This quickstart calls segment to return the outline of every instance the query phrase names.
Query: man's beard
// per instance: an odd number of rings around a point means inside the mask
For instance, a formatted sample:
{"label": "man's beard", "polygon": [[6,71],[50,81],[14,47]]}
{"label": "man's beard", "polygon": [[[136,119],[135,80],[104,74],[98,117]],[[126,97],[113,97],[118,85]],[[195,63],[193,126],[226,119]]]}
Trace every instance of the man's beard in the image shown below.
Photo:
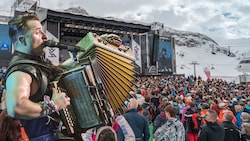
{"label": "man's beard", "polygon": [[41,44],[36,48],[32,49],[32,53],[37,56],[40,56],[44,54],[46,52],[44,51],[46,46],[45,47],[45,42],[44,42]]}

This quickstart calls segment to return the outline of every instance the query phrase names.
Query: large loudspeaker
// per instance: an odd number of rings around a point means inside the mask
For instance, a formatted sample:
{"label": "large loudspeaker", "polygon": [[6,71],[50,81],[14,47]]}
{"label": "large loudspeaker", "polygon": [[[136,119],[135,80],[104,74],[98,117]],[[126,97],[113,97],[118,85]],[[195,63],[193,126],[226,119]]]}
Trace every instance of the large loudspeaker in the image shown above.
{"label": "large loudspeaker", "polygon": [[158,56],[159,56],[158,52],[159,48],[159,35],[157,34],[153,34],[152,38],[151,36],[152,39],[151,40],[153,41],[153,45],[151,57],[152,57],[151,60],[152,58],[151,62],[151,65],[156,65],[156,63],[158,60]]}
{"label": "large loudspeaker", "polygon": [[78,58],[83,58],[90,57],[92,61],[93,69],[97,79],[102,83],[104,93],[114,112],[123,113],[125,112],[125,102],[130,96],[129,92],[133,90],[132,88],[135,83],[136,78],[135,76],[137,72],[135,71],[134,60],[131,50],[129,47],[121,45],[121,41],[117,36],[113,35],[99,36],[93,33],[88,33],[83,39],[79,41],[76,45],[84,48],[85,52],[78,53]]}

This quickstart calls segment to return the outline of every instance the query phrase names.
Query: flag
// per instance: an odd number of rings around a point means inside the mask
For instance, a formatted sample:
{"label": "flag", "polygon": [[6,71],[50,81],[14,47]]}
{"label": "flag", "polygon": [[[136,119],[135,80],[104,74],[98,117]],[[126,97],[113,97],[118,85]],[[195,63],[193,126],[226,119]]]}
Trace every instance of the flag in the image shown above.
{"label": "flag", "polygon": [[141,69],[141,46],[137,43],[136,42],[136,41],[132,39],[132,51],[133,57],[135,58],[135,62]]}
{"label": "flag", "polygon": [[210,75],[211,77],[210,70],[208,67],[204,67],[203,70],[206,75],[208,80],[210,80]]}

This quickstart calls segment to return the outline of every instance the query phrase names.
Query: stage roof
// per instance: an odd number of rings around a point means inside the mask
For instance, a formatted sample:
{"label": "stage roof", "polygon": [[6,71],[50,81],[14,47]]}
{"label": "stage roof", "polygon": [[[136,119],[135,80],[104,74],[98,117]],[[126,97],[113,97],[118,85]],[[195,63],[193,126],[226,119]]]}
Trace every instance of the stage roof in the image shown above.
{"label": "stage roof", "polygon": [[80,26],[85,29],[91,28],[92,31],[94,29],[99,31],[103,30],[107,30],[107,32],[112,32],[116,31],[118,33],[122,33],[126,32],[128,34],[136,34],[148,32],[151,30],[151,25],[137,22],[129,22],[110,17],[108,18],[95,17],[93,16],[81,14],[67,12],[63,11],[59,11],[47,9],[46,21],[53,22],[58,22],[62,24],[62,25],[66,25],[64,28],[67,28],[67,25],[71,28],[75,28],[75,27],[79,28]]}

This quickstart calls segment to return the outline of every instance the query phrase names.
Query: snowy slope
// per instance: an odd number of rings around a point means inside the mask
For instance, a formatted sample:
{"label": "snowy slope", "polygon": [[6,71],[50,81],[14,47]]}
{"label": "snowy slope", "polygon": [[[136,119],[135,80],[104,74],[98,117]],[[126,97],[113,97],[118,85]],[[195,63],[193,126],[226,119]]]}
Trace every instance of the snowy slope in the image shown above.
{"label": "snowy slope", "polygon": [[[213,54],[211,53],[212,49],[207,45],[205,45],[200,47],[195,47],[177,46],[176,49],[176,58],[177,70],[177,74],[194,75],[194,65],[190,64],[194,61],[195,61],[199,64],[197,65],[196,66],[196,76],[200,76],[204,79],[206,79],[207,78],[204,72],[204,68],[207,67],[210,71],[211,77],[217,77],[224,78],[228,80],[234,80],[238,77],[237,76],[243,74],[235,69],[236,65],[240,62],[237,59],[237,57],[228,57],[227,55],[220,53]],[[210,69],[213,68],[215,69]]]}

